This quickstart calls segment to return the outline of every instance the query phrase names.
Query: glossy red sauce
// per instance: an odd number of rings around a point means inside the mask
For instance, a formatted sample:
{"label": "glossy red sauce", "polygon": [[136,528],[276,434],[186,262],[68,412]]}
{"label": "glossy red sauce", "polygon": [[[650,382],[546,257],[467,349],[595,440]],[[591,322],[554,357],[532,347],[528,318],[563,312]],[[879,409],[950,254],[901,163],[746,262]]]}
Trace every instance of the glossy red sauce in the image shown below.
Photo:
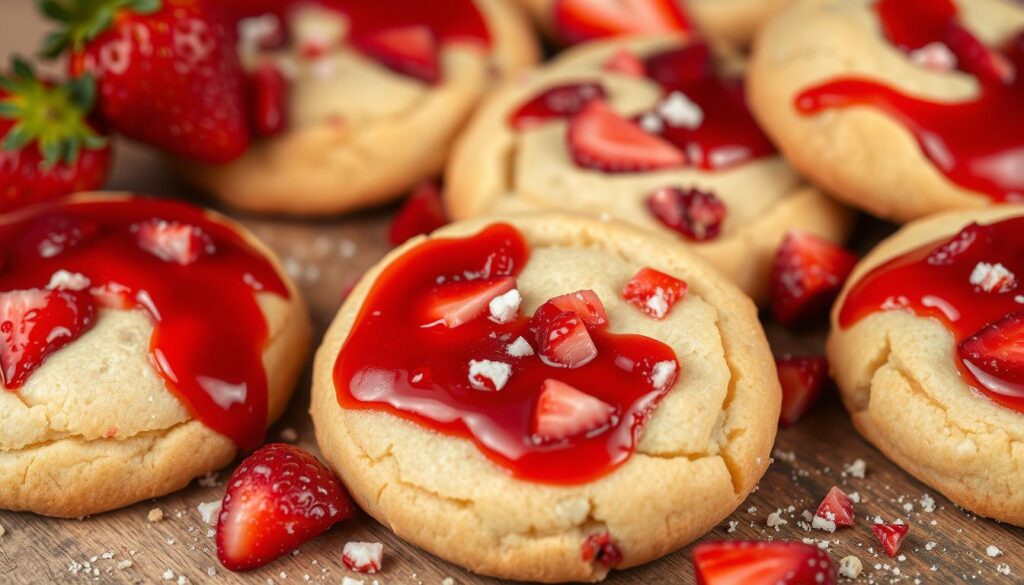
{"label": "glossy red sauce", "polygon": [[[929,243],[889,261],[860,278],[849,290],[839,314],[839,325],[846,329],[869,315],[885,310],[907,310],[918,316],[935,318],[950,330],[958,344],[986,326],[1008,315],[1024,310],[1024,306],[1017,298],[1024,293],[1024,279],[1009,290],[987,292],[971,282],[971,276],[979,262],[1000,263],[1019,279],[1024,277],[1024,218],[1016,217],[991,224],[970,226],[953,238]],[[986,375],[976,376],[973,369],[954,351],[954,356],[961,374],[967,382],[1001,405],[1024,413],[1024,394],[1019,383]]]}
{"label": "glossy red sauce", "polygon": [[[334,376],[338,401],[344,408],[382,410],[445,434],[470,439],[487,457],[520,479],[555,484],[573,484],[590,481],[615,469],[631,456],[641,428],[665,390],[655,390],[649,376],[654,363],[670,360],[678,365],[673,349],[645,336],[608,333],[607,327],[590,331],[599,353],[595,360],[573,370],[548,366],[536,355],[515,358],[507,355],[506,346],[520,336],[530,339],[527,315],[502,326],[483,316],[453,329],[440,325],[424,326],[423,308],[434,296],[440,282],[519,275],[528,261],[529,249],[518,229],[499,223],[472,237],[431,240],[405,253],[378,276],[335,363]],[[533,413],[545,378],[558,379],[600,399],[616,409],[614,424],[596,435],[581,435],[550,444],[533,439]],[[468,383],[468,362],[485,358],[510,364],[513,372],[506,386],[497,392],[476,390]]]}
{"label": "glossy red sauce", "polygon": [[[59,269],[88,277],[92,301],[98,307],[134,308],[145,312],[155,324],[150,343],[151,362],[192,415],[213,430],[232,439],[244,451],[259,446],[265,431],[267,416],[267,379],[261,358],[268,335],[267,324],[254,296],[258,292],[269,292],[287,298],[290,293],[270,262],[228,227],[208,219],[200,209],[178,203],[139,198],[122,201],[74,202],[41,207],[0,227],[0,291],[43,289]],[[210,246],[193,264],[184,265],[168,262],[139,247],[135,227],[154,218],[195,225],[208,235]]]}

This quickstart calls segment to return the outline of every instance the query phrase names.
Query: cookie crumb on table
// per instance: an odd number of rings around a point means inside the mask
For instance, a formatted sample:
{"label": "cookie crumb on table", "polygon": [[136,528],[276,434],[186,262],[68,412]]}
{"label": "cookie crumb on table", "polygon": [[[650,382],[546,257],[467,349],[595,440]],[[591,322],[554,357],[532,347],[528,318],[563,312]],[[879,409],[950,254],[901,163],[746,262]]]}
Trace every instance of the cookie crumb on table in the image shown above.
{"label": "cookie crumb on table", "polygon": [[164,514],[161,508],[153,508],[148,512],[147,517],[148,522],[158,522],[164,520]]}
{"label": "cookie crumb on table", "polygon": [[861,573],[863,569],[863,565],[861,561],[858,557],[851,555],[840,559],[838,571],[840,576],[849,579],[856,579]]}

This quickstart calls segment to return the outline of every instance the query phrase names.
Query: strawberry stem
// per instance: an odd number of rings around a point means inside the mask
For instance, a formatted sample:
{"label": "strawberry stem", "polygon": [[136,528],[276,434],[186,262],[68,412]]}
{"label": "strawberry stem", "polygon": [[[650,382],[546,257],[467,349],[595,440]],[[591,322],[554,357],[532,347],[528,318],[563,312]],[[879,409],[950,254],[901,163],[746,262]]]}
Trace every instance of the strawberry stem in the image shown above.
{"label": "strawberry stem", "polygon": [[82,50],[86,44],[110,28],[119,12],[125,10],[144,15],[158,12],[162,5],[161,0],[37,0],[38,8],[43,15],[59,24],[60,28],[47,34],[44,38],[41,55],[51,58],[58,56],[69,48],[76,52]]}

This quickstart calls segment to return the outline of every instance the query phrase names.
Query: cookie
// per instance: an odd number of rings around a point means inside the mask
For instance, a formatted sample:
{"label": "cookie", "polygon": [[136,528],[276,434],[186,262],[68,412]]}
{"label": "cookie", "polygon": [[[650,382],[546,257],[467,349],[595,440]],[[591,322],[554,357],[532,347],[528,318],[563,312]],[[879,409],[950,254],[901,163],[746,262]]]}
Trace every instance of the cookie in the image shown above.
{"label": "cookie", "polygon": [[633,567],[677,549],[714,527],[744,500],[766,469],[779,415],[780,391],[768,346],[751,301],[697,255],[667,238],[621,224],[575,215],[525,214],[457,223],[403,245],[365,275],[332,323],[315,360],[311,411],[321,451],[363,509],[405,540],[478,573],[525,581],[599,581],[613,568]]}
{"label": "cookie", "polygon": [[1024,526],[1024,494],[1017,488],[1024,479],[1024,394],[1021,390],[1024,368],[1017,349],[1024,334],[1024,279],[1024,206],[1010,205],[967,211],[950,212],[911,222],[872,251],[855,270],[835,306],[827,349],[836,382],[857,429],[887,456],[910,473],[970,512]]}
{"label": "cookie", "polygon": [[179,203],[99,193],[79,196],[60,204],[33,208],[0,218],[3,261],[0,271],[0,385],[0,508],[63,517],[77,517],[109,510],[178,490],[196,478],[226,465],[240,452],[259,445],[266,427],[283,413],[307,354],[310,326],[302,299],[271,253],[239,226],[222,217]]}
{"label": "cookie", "polygon": [[337,214],[394,200],[417,182],[440,172],[454,137],[495,76],[512,74],[538,60],[538,51],[525,15],[507,0],[422,1],[413,5],[397,0],[366,3],[346,0],[326,6],[299,4],[275,14],[250,16],[239,21],[239,51],[244,66],[251,74],[258,129],[264,134],[242,157],[230,163],[215,165],[178,163],[187,180],[233,207],[250,211],[305,215]]}
{"label": "cookie", "polygon": [[906,2],[899,0],[827,0],[798,2],[766,25],[755,45],[749,74],[751,106],[768,133],[800,172],[843,201],[881,217],[901,222],[944,210],[976,208],[1021,199],[1024,193],[1023,123],[1018,113],[1024,105],[1024,76],[1015,72],[1024,68],[1024,7],[1005,0],[948,1]]}
{"label": "cookie", "polygon": [[842,207],[808,186],[775,150],[746,109],[736,63],[716,61],[705,44],[665,35],[651,38],[611,39],[577,46],[543,68],[499,90],[484,103],[456,144],[446,175],[447,209],[457,220],[495,212],[554,209],[608,216],[687,242],[759,302],[768,296],[772,258],[781,240],[790,229],[808,230],[836,242],[845,239],[851,217]]}

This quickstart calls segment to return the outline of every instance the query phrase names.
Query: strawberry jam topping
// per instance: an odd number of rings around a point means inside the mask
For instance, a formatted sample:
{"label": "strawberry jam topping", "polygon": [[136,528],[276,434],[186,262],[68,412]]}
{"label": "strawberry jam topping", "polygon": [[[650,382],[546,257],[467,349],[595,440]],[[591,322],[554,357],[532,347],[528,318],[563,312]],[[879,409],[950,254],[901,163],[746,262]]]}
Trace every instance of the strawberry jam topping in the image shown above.
{"label": "strawberry jam topping", "polygon": [[971,224],[951,239],[929,243],[889,261],[871,271],[852,286],[839,313],[839,324],[846,329],[874,312],[888,310],[907,310],[918,316],[938,319],[953,335],[957,344],[955,360],[961,375],[967,382],[997,403],[1024,413],[1024,361],[1018,349],[1024,341],[1024,303],[1024,282],[1018,281],[1024,274],[1024,217],[1017,217],[986,225]]}
{"label": "strawberry jam topping", "polygon": [[[254,449],[262,439],[267,417],[267,381],[261,358],[269,330],[254,294],[267,291],[288,299],[290,293],[270,262],[231,228],[208,219],[201,210],[177,203],[136,198],[123,201],[73,202],[39,208],[32,215],[19,215],[0,226],[0,308],[3,314],[0,335],[6,389],[15,392],[35,368],[63,344],[52,342],[79,336],[91,325],[96,308],[139,309],[153,320],[154,329],[150,342],[150,359],[174,393],[200,422],[233,440],[242,449]],[[41,326],[55,333],[40,337]],[[51,343],[30,343],[50,338]]]}
{"label": "strawberry jam topping", "polygon": [[[483,454],[519,479],[554,484],[581,484],[611,472],[630,457],[644,422],[677,377],[678,363],[671,347],[642,335],[610,334],[602,306],[591,291],[553,299],[543,306],[557,315],[530,318],[527,314],[499,320],[477,311],[480,290],[490,287],[494,295],[510,295],[506,280],[519,274],[528,262],[529,250],[520,231],[506,224],[496,224],[471,237],[434,239],[413,248],[385,269],[375,282],[334,365],[337,399],[344,408],[382,410],[446,434],[471,440]],[[557,345],[563,335],[572,345],[561,345],[560,362],[545,357],[533,330],[539,327],[551,334],[543,337]],[[453,291],[465,291],[466,310],[451,310]],[[455,323],[436,318],[439,311],[464,317]],[[485,379],[473,378],[480,364],[489,364]],[[571,321],[572,327],[547,327],[553,319]],[[585,359],[576,360],[583,348],[587,350]]]}
{"label": "strawberry jam topping", "polygon": [[875,108],[892,117],[913,134],[925,156],[952,182],[1000,202],[1024,198],[1024,136],[1024,66],[1024,31],[1008,41],[999,52],[988,48],[958,22],[956,6],[948,0],[881,0],[875,5],[884,32],[891,43],[916,59],[930,50],[948,55],[949,66],[977,78],[979,88],[976,98],[958,103],[940,103],[910,96],[882,83],[860,78],[840,78],[805,91],[796,98],[796,107],[806,115],[829,109],[865,106]]}

